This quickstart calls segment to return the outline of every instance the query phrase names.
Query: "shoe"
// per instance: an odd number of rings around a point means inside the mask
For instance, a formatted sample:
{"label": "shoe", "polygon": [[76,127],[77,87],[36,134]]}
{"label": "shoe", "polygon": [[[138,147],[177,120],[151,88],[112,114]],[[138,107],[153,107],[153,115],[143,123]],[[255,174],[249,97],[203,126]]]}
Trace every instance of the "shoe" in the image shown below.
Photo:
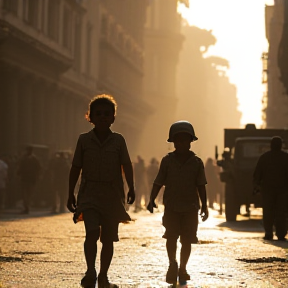
{"label": "shoe", "polygon": [[103,274],[99,274],[98,277],[98,286],[96,287],[101,288],[119,288],[116,284],[110,283],[108,279],[108,276]]}
{"label": "shoe", "polygon": [[186,269],[182,269],[180,268],[178,272],[179,282],[184,282],[188,280],[190,280],[190,276],[187,272]]}
{"label": "shoe", "polygon": [[178,272],[178,264],[176,261],[172,263],[170,263],[168,270],[166,274],[166,282],[170,284],[173,284],[177,282]]}
{"label": "shoe", "polygon": [[92,271],[87,271],[81,281],[81,286],[85,288],[95,287],[96,282],[97,278],[96,270]]}

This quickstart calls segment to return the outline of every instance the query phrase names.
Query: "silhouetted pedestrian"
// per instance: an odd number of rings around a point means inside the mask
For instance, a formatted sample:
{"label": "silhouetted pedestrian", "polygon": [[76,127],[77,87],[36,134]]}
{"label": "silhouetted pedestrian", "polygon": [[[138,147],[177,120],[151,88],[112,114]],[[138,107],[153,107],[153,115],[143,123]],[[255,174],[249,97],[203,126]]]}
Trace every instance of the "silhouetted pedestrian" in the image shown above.
{"label": "silhouetted pedestrian", "polygon": [[[200,208],[199,197],[202,205],[200,214],[204,222],[208,217],[208,213],[205,184],[206,186],[206,180],[203,162],[193,151],[190,151],[191,142],[197,140],[193,127],[188,121],[178,121],[170,127],[168,142],[173,142],[175,150],[162,158],[159,171],[154,183],[151,193],[150,201],[147,209],[153,214],[153,207],[156,207],[155,200],[162,186],[166,185],[163,198],[165,209],[163,217],[163,226],[167,229],[162,237],[167,239],[166,246],[169,262],[169,267],[166,276],[166,282],[172,284],[176,284],[178,276],[180,284],[190,279],[190,275],[187,273],[186,268],[191,252],[191,244],[198,242],[197,234],[198,226],[198,212]],[[180,266],[178,271],[178,263],[176,259],[177,245],[177,240],[179,237],[182,245],[180,253]]]}
{"label": "silhouetted pedestrian", "polygon": [[[113,242],[119,241],[118,234],[118,227],[120,222],[131,220],[124,207],[125,198],[121,168],[122,166],[129,189],[127,200],[128,204],[132,204],[135,199],[133,172],[132,165],[124,137],[120,134],[110,130],[110,126],[114,123],[117,105],[113,97],[108,95],[98,95],[91,100],[86,117],[89,122],[94,125],[94,129],[79,136],[70,171],[69,182],[69,198],[67,203],[67,207],[71,212],[75,212],[74,217],[75,221],[83,216],[86,233],[86,238],[84,244],[84,251],[87,267],[87,271],[81,282],[82,287],[94,287],[96,282],[97,276],[95,268],[95,263],[97,251],[97,242],[99,238],[102,243],[102,249],[100,257],[100,272],[98,276],[98,288],[112,287],[117,288],[117,285],[109,283],[107,274],[113,255]],[[74,190],[81,171],[81,182],[76,205],[76,200],[74,194]]]}
{"label": "silhouetted pedestrian", "polygon": [[277,238],[281,241],[285,241],[287,232],[286,217],[288,193],[288,154],[282,150],[282,139],[279,137],[273,137],[271,141],[271,150],[261,155],[257,163],[254,173],[254,191],[260,191],[263,199],[263,221],[265,232],[264,240],[273,240],[273,225],[275,225]]}
{"label": "silhouetted pedestrian", "polygon": [[50,170],[52,186],[52,213],[57,213],[58,211],[61,213],[65,212],[65,209],[67,197],[68,183],[70,167],[70,164],[65,156],[65,152],[56,152],[50,164]]}
{"label": "silhouetted pedestrian", "polygon": [[208,184],[206,186],[207,196],[210,209],[211,208],[213,208],[213,204],[217,202],[217,195],[218,193],[220,196],[221,191],[221,185],[220,180],[217,174],[217,169],[212,158],[208,158],[205,164],[205,173],[207,180]]}
{"label": "silhouetted pedestrian", "polygon": [[6,188],[8,172],[8,167],[7,163],[0,159],[0,210],[2,210],[5,208],[6,192]]}
{"label": "silhouetted pedestrian", "polygon": [[[137,155],[137,162],[134,163],[134,167],[135,183],[137,194],[136,193],[135,206],[135,212],[141,211],[142,207],[142,199],[148,193],[147,190],[147,180],[146,169],[145,165],[144,160],[141,156]],[[149,202],[145,203],[145,206],[149,204],[147,203]]]}
{"label": "silhouetted pedestrian", "polygon": [[26,214],[28,214],[30,210],[31,198],[33,194],[36,183],[39,179],[41,171],[41,165],[39,161],[37,156],[33,153],[33,147],[31,146],[27,146],[26,151],[22,158],[21,157],[20,162],[18,168],[17,173],[20,178],[22,195],[23,199],[23,203],[24,209],[21,213]]}
{"label": "silhouetted pedestrian", "polygon": [[[150,160],[150,164],[147,167],[147,177],[148,187],[150,190],[153,186],[154,181],[158,173],[159,167],[159,163],[155,157],[154,157]],[[157,197],[157,204],[162,204],[162,201],[163,193],[160,192],[164,190],[162,190],[162,188]],[[145,194],[147,195],[145,198],[145,205],[147,206],[149,202],[149,199],[150,195],[149,191],[147,188],[148,193]],[[161,193],[161,196],[160,194]]]}
{"label": "silhouetted pedestrian", "polygon": [[147,177],[149,188],[153,186],[154,181],[158,173],[159,168],[159,164],[156,158],[153,157],[150,161],[150,163],[147,168]]}

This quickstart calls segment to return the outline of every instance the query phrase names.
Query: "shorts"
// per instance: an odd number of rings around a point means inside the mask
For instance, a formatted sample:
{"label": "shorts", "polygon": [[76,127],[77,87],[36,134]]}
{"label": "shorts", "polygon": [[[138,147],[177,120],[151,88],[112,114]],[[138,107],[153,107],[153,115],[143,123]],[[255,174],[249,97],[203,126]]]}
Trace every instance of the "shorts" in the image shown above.
{"label": "shorts", "polygon": [[105,242],[119,242],[118,231],[119,222],[114,219],[106,218],[108,217],[103,217],[97,210],[93,209],[83,210],[83,217],[86,233],[90,231],[96,230],[100,229],[100,240],[102,243]]}
{"label": "shorts", "polygon": [[198,209],[195,209],[184,212],[178,212],[171,210],[165,210],[162,220],[162,224],[167,229],[162,237],[166,239],[173,239],[177,240],[180,235],[180,242],[182,243],[184,239],[190,243],[198,243],[197,233],[198,225]]}

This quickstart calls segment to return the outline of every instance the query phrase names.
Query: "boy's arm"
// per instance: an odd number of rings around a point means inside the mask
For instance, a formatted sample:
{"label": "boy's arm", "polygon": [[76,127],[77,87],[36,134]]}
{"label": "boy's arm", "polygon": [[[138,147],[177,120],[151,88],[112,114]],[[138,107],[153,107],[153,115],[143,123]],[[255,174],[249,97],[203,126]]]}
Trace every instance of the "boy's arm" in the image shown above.
{"label": "boy's arm", "polygon": [[152,189],[150,197],[150,199],[149,203],[147,207],[147,210],[151,212],[149,213],[153,213],[153,208],[157,208],[157,205],[155,204],[155,200],[158,195],[159,192],[162,186],[154,183]]}
{"label": "boy's arm", "polygon": [[67,207],[70,212],[74,213],[76,209],[76,199],[74,194],[74,190],[80,174],[81,170],[81,168],[76,167],[72,165],[70,169],[69,178],[69,191],[68,196]]}
{"label": "boy's arm", "polygon": [[202,218],[202,221],[206,221],[209,215],[208,209],[207,206],[207,198],[205,185],[201,185],[197,187],[198,189],[199,196],[201,201],[201,210],[200,214]]}
{"label": "boy's arm", "polygon": [[132,163],[130,161],[129,163],[123,164],[123,169],[125,176],[126,181],[129,189],[127,196],[127,203],[129,204],[133,204],[135,200],[134,180],[133,171]]}

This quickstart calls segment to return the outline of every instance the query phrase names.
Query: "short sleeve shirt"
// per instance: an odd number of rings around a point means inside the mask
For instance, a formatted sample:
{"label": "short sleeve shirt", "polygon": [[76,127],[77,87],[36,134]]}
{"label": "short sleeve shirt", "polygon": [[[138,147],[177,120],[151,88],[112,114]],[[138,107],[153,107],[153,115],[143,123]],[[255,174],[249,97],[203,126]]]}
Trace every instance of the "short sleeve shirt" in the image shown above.
{"label": "short sleeve shirt", "polygon": [[188,211],[195,208],[200,209],[199,198],[197,187],[207,184],[202,160],[191,151],[191,156],[185,163],[181,164],[177,159],[174,152],[168,154],[162,158],[159,171],[154,183],[161,186],[165,186],[165,190],[163,200],[166,209],[171,209],[175,211],[182,212]]}
{"label": "short sleeve shirt", "polygon": [[131,162],[124,137],[120,133],[112,132],[102,144],[98,139],[93,130],[90,131],[79,136],[72,163],[72,165],[82,169],[82,178],[88,181],[111,182],[122,181],[122,176],[121,165]]}

